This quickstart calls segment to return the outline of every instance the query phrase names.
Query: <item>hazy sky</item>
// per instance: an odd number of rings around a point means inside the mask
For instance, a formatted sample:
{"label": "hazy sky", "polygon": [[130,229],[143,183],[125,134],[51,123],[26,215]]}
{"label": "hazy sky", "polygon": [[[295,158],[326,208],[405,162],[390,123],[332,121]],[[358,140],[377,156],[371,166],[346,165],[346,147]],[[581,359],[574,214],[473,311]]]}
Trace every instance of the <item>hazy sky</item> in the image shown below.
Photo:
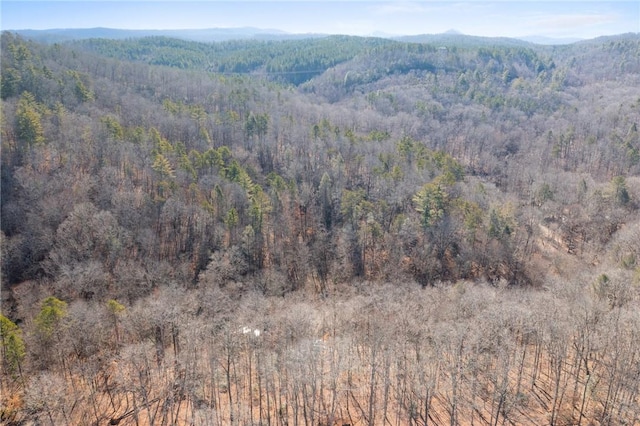
{"label": "hazy sky", "polygon": [[571,0],[567,1],[508,1],[504,0],[430,1],[337,0],[331,1],[292,0],[232,1],[211,0],[194,2],[153,0],[141,1],[29,1],[2,1],[0,5],[2,30],[105,27],[125,29],[196,29],[222,27],[252,27],[281,30],[294,33],[320,33],[366,35],[383,33],[397,35],[432,34],[454,29],[469,35],[518,37],[533,35],[586,38],[630,32],[640,32],[640,0],[620,1]]}

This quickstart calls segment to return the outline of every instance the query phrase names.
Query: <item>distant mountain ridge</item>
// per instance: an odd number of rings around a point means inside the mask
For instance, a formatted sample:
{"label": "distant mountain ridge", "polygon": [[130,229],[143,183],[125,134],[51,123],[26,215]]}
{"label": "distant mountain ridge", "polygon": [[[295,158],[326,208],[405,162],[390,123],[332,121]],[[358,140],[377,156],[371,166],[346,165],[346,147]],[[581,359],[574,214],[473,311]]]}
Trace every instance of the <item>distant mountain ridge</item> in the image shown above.
{"label": "distant mountain ridge", "polygon": [[399,41],[415,43],[423,43],[438,44],[444,46],[493,46],[497,45],[511,47],[529,47],[532,43],[521,39],[504,37],[486,37],[467,35],[457,32],[449,31],[448,32],[439,34],[423,34],[419,35],[395,37],[394,39]]}
{"label": "distant mountain ridge", "polygon": [[532,35],[533,36],[520,37],[519,39],[532,43],[536,44],[545,45],[555,45],[570,44],[578,42],[585,40],[580,38],[562,37],[564,38],[551,37]]}
{"label": "distant mountain ridge", "polygon": [[[98,27],[96,28],[31,30],[27,29],[11,31],[39,42],[51,43],[94,38],[117,39],[139,38],[153,36],[162,36],[200,42],[216,42],[232,40],[256,39],[263,40],[284,40],[327,37],[331,34],[315,33],[290,33],[276,29],[266,29],[251,27],[162,30],[133,30]],[[392,39],[408,42],[452,44],[490,45],[494,44],[512,46],[526,46],[530,44],[550,45],[569,44],[583,40],[578,38],[554,38],[534,35],[520,38],[510,37],[489,37],[466,35],[455,29],[451,29],[443,33],[435,34],[403,35],[394,35],[383,33],[374,33],[375,37]]]}
{"label": "distant mountain ridge", "polygon": [[238,39],[260,39],[267,40],[311,38],[326,36],[317,34],[293,34],[274,29],[262,29],[250,27],[171,30],[134,30],[97,27],[98,28],[33,30],[29,29],[11,31],[20,35],[40,42],[51,43],[95,38],[120,39],[139,38],[153,36],[162,36],[200,42],[214,42]]}

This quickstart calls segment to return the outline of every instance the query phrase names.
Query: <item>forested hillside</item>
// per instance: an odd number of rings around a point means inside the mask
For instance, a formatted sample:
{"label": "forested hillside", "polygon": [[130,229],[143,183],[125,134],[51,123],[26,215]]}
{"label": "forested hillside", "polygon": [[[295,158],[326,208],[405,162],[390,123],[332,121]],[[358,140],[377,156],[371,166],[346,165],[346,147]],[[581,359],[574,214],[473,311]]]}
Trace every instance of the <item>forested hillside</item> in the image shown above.
{"label": "forested hillside", "polygon": [[269,75],[272,79],[293,84],[300,84],[322,73],[331,67],[377,47],[397,45],[392,40],[343,36],[330,36],[298,40],[272,41],[246,40],[232,40],[219,43],[198,43],[163,37],[151,37],[118,41],[101,39],[88,39],[74,42],[73,46],[109,57],[180,68],[205,70],[218,73]]}
{"label": "forested hillside", "polygon": [[372,424],[579,424],[637,424],[640,420],[640,36],[631,34],[559,46],[458,37],[441,44],[339,36],[314,39],[271,41],[245,40],[205,44],[159,37],[123,40],[92,39],[45,46],[5,32],[1,44],[2,150],[2,325],[1,421],[10,424]]}

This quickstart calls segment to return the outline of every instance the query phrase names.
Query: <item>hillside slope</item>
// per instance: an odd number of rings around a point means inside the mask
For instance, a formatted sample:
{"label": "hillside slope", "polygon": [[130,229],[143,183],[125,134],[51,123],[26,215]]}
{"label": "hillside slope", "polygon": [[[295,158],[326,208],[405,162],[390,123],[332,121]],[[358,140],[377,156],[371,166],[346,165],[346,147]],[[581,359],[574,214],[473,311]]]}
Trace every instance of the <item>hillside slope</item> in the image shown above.
{"label": "hillside slope", "polygon": [[640,406],[638,385],[640,250],[640,38],[630,35],[562,46],[447,46],[350,37],[319,40],[229,42],[209,45],[155,37],[133,41],[103,40],[44,45],[4,32],[1,41],[2,148],[1,217],[2,243],[2,421],[62,424],[230,424],[235,422],[392,423],[634,424]]}

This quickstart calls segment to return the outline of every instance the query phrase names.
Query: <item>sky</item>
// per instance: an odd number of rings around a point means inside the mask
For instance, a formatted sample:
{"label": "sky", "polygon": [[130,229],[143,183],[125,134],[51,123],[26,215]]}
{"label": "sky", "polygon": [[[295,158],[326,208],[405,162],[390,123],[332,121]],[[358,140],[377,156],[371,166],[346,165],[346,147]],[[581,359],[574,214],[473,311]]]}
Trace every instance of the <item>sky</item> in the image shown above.
{"label": "sky", "polygon": [[640,32],[640,0],[627,1],[567,0],[563,1],[543,0],[456,0],[444,1],[420,0],[416,1],[380,0],[245,0],[227,1],[217,0],[183,1],[159,0],[133,1],[114,0],[102,1],[33,1],[29,0],[13,1],[1,0],[0,7],[2,30],[105,27],[123,29],[193,29],[249,27],[280,30],[291,33],[311,33],[365,35],[402,35],[435,34],[453,30],[469,35],[514,37],[541,36],[557,38],[579,38],[584,39],[630,32]]}

